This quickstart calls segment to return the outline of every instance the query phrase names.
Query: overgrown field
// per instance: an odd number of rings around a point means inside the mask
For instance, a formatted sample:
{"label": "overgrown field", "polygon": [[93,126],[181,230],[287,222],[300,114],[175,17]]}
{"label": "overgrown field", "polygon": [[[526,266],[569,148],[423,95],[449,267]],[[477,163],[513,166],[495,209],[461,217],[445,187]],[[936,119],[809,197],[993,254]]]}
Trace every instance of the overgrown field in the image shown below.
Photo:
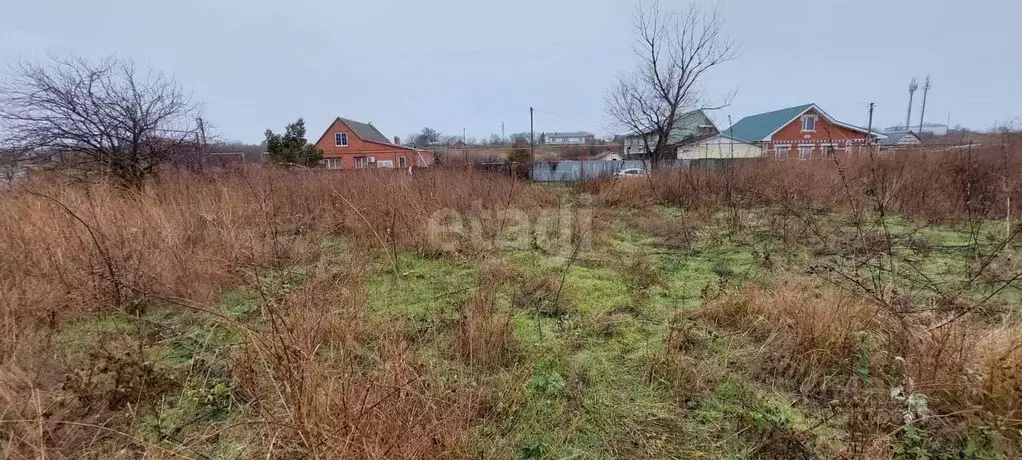
{"label": "overgrown field", "polygon": [[1018,458],[1022,453],[1022,273],[1018,178],[1022,177],[1013,143],[986,151],[756,163],[720,169],[658,174],[649,180],[597,181],[574,187],[543,186],[496,176],[458,171],[328,173],[257,168],[218,176],[169,172],[140,191],[40,177],[0,192],[0,458],[906,458]]}

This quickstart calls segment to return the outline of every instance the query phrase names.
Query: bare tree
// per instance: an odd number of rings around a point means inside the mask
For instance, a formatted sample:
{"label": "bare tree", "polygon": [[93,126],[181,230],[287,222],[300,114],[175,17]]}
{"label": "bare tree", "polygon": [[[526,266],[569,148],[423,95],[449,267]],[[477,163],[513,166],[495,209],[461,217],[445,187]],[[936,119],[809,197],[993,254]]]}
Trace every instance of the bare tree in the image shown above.
{"label": "bare tree", "polygon": [[663,10],[656,1],[636,7],[634,26],[638,39],[633,51],[639,59],[638,69],[621,77],[607,97],[608,114],[614,121],[633,135],[640,135],[645,152],[654,167],[658,167],[662,160],[674,157],[668,148],[675,123],[682,115],[691,110],[721,108],[734,96],[732,92],[717,107],[711,107],[702,95],[700,85],[711,69],[736,57],[738,47],[733,40],[724,34],[718,11],[705,12],[695,3],[683,14]]}
{"label": "bare tree", "polygon": [[10,79],[0,85],[0,145],[35,156],[60,154],[64,160],[82,168],[99,171],[126,185],[138,185],[157,172],[160,166],[170,161],[194,155],[198,150],[201,126],[199,108],[174,80],[155,70],[138,71],[130,60],[109,58],[95,63],[79,58],[54,58],[45,64],[23,63],[12,66]]}
{"label": "bare tree", "polygon": [[16,152],[7,150],[0,148],[0,185],[7,183],[13,182],[18,171],[20,157]]}

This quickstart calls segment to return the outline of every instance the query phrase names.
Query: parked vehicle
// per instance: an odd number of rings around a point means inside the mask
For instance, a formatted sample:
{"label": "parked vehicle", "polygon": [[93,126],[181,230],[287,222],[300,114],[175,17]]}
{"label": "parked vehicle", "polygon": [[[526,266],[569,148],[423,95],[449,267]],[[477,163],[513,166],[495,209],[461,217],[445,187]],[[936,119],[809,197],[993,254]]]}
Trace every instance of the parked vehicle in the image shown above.
{"label": "parked vehicle", "polygon": [[645,177],[649,175],[647,171],[641,168],[629,168],[618,171],[615,175],[616,178],[632,178]]}

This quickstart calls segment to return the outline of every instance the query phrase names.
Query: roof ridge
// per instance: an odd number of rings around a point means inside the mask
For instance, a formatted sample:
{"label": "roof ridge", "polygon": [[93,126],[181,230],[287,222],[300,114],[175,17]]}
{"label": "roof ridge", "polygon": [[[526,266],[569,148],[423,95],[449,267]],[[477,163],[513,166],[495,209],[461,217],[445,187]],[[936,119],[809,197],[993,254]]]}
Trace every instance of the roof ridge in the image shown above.
{"label": "roof ridge", "polygon": [[365,141],[372,140],[378,143],[394,145],[382,132],[371,123],[365,123],[342,117],[336,117],[343,122],[360,138]]}
{"label": "roof ridge", "polygon": [[742,118],[723,131],[730,137],[751,142],[759,141],[793,120],[798,113],[803,113],[813,107],[823,111],[814,103],[807,103],[747,116]]}
{"label": "roof ridge", "polygon": [[743,118],[755,117],[756,116],[776,114],[776,113],[799,109],[799,110],[803,110],[812,106],[817,105],[814,103],[807,103],[784,108],[752,115]]}

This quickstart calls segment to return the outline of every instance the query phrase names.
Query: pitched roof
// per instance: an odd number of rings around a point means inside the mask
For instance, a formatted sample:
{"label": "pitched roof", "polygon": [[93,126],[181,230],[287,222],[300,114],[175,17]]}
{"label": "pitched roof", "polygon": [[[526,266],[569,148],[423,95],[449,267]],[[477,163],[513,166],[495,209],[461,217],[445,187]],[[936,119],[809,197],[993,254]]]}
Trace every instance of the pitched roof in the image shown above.
{"label": "pitched roof", "polygon": [[882,146],[889,146],[898,145],[905,137],[910,136],[914,137],[918,143],[920,141],[919,137],[912,131],[901,131],[899,132],[891,132],[887,133],[887,137],[880,140],[878,144]]}
{"label": "pitched roof", "polygon": [[391,143],[377,128],[370,123],[363,123],[348,119],[339,117],[344,123],[348,125],[351,130],[363,140],[389,144]]}
{"label": "pitched roof", "polygon": [[370,123],[363,123],[341,117],[337,117],[334,122],[329,125],[319,139],[315,144],[319,144],[330,131],[330,129],[338,120],[347,125],[361,140],[368,142],[386,145],[402,149],[413,151],[418,151],[414,148],[394,144],[389,140],[374,126]]}
{"label": "pitched roof", "polygon": [[[719,132],[716,126],[713,122],[705,113],[702,109],[698,109],[680,115],[675,122],[668,140],[668,144],[677,144],[684,141],[688,141],[697,136],[705,137],[708,135],[714,135]],[[713,128],[713,133],[705,133],[700,128],[704,126]],[[624,137],[638,137],[638,134],[634,133]]]}
{"label": "pitched roof", "polygon": [[[726,130],[724,134],[733,138],[749,142],[756,142],[763,141],[807,111],[813,109],[832,123],[856,131],[866,133],[867,129],[835,120],[814,103],[801,105],[778,110],[745,117]],[[875,130],[869,132],[881,140],[887,136]]]}
{"label": "pitched roof", "polygon": [[556,132],[544,133],[546,137],[590,137],[594,136],[593,134],[586,132],[579,131],[581,132]]}
{"label": "pitched roof", "polygon": [[751,142],[761,141],[813,106],[813,104],[802,105],[745,117],[726,130],[723,134],[736,139]]}

